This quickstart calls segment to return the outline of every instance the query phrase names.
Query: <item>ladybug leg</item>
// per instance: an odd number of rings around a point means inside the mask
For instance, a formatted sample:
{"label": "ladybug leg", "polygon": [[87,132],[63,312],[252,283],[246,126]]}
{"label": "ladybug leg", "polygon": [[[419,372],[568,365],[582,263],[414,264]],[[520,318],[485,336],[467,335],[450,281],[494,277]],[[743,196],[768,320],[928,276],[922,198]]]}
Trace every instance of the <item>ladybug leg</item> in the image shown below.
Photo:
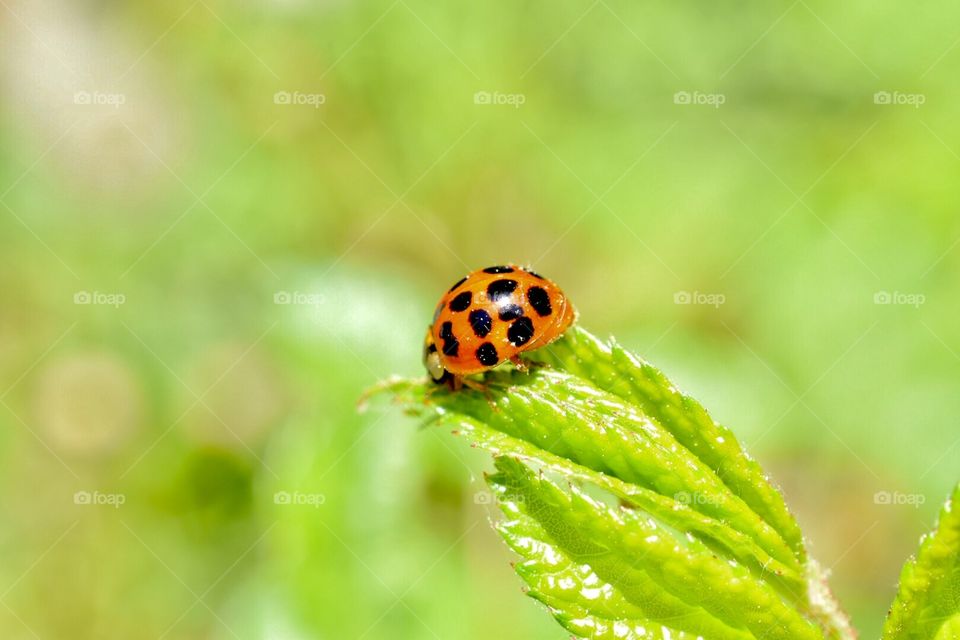
{"label": "ladybug leg", "polygon": [[428,404],[432,401],[432,397],[442,388],[442,385],[436,384],[432,384],[425,390],[423,400],[424,404]]}
{"label": "ladybug leg", "polygon": [[491,397],[489,387],[482,382],[462,376],[452,374],[444,381],[451,391],[459,391],[464,387],[475,391],[482,392],[489,400]]}
{"label": "ladybug leg", "polygon": [[524,361],[528,369],[532,369],[546,367],[550,366],[545,362],[533,359],[534,360],[528,360]]}
{"label": "ladybug leg", "polygon": [[472,390],[482,392],[488,395],[489,391],[486,385],[481,382],[461,376],[456,375],[453,375],[446,381],[452,391],[458,391],[465,387]]}
{"label": "ladybug leg", "polygon": [[485,395],[489,395],[489,390],[487,386],[481,382],[475,380],[464,378],[459,378],[459,382],[461,386],[464,386],[472,390],[481,392],[485,394]]}
{"label": "ladybug leg", "polygon": [[499,408],[495,403],[492,396],[489,385],[483,383],[476,380],[465,378],[461,378],[460,381],[462,385],[474,391],[481,392],[494,412],[498,412]]}
{"label": "ladybug leg", "polygon": [[519,355],[514,355],[510,360],[518,371],[525,373],[529,373],[530,365],[536,363],[528,363],[520,358]]}

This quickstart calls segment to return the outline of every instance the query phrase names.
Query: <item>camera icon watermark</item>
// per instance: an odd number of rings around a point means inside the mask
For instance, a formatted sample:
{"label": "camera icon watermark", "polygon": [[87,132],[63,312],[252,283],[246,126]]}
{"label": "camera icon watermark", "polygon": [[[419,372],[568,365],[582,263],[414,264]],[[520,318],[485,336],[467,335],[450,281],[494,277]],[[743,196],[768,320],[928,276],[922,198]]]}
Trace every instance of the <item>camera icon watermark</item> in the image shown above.
{"label": "camera icon watermark", "polygon": [[73,500],[74,504],[84,506],[110,506],[117,509],[126,502],[126,496],[121,493],[103,493],[99,491],[79,491],[73,494]]}
{"label": "camera icon watermark", "polygon": [[284,506],[308,506],[317,508],[326,502],[326,496],[321,493],[307,493],[296,491],[291,492],[285,491],[279,491],[273,494],[273,500],[274,504]]}
{"label": "camera icon watermark", "polygon": [[879,491],[874,494],[873,501],[875,505],[892,506],[912,506],[917,509],[926,502],[926,496],[923,494],[914,494],[899,492]]}
{"label": "camera icon watermark", "polygon": [[295,291],[276,291],[273,296],[274,304],[279,305],[298,305],[319,307],[325,303],[326,299],[324,294]]}
{"label": "camera icon watermark", "polygon": [[493,494],[489,492],[482,491],[474,494],[473,499],[474,504],[486,505],[493,504],[497,501]]}
{"label": "camera icon watermark", "polygon": [[882,290],[874,293],[873,300],[875,305],[888,305],[911,306],[917,309],[926,302],[926,295],[919,293],[911,293],[896,291],[890,291]]}
{"label": "camera icon watermark", "polygon": [[274,104],[292,106],[309,106],[317,109],[326,102],[326,98],[325,94],[319,93],[306,93],[298,91],[288,92],[290,91],[279,91],[274,94],[273,99]]}
{"label": "camera icon watermark", "polygon": [[676,291],[673,295],[674,304],[681,305],[701,305],[712,306],[716,308],[726,303],[726,298],[724,294],[720,293],[707,293],[696,291],[691,292],[687,291]]}
{"label": "camera icon watermark", "polygon": [[697,91],[678,91],[673,96],[673,103],[679,105],[710,106],[717,109],[726,102],[726,98],[725,94],[719,93],[708,93]]}
{"label": "camera icon watermark", "polygon": [[106,92],[81,90],[73,93],[73,104],[79,105],[110,106],[117,109],[126,103],[126,95],[122,93],[114,93]]}
{"label": "camera icon watermark", "polygon": [[78,291],[74,293],[73,300],[74,304],[79,305],[95,305],[110,306],[117,308],[126,303],[126,296],[121,293],[108,293],[96,291]]}
{"label": "camera icon watermark", "polygon": [[921,93],[906,93],[898,91],[879,91],[873,94],[873,102],[877,105],[910,106],[917,108],[926,103],[926,95]]}
{"label": "camera icon watermark", "polygon": [[491,105],[498,106],[502,105],[511,106],[518,108],[527,102],[525,94],[519,93],[504,93],[497,91],[479,91],[474,93],[473,100],[474,104],[479,105]]}

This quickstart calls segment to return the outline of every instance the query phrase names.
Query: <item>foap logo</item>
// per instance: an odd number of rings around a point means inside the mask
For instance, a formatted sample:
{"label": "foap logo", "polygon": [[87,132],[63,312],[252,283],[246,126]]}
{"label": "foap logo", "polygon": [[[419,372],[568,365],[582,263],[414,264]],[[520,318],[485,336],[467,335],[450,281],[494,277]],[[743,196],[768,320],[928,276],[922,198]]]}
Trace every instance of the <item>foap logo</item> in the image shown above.
{"label": "foap logo", "polygon": [[725,94],[719,93],[708,93],[697,91],[690,92],[688,91],[678,91],[673,96],[673,104],[682,105],[709,106],[717,108],[725,104],[726,100]]}
{"label": "foap logo", "polygon": [[74,104],[80,105],[110,106],[117,108],[126,103],[126,94],[95,91],[90,91],[82,90],[74,93],[73,98]]}
{"label": "foap logo", "polygon": [[320,493],[306,493],[298,491],[289,492],[287,491],[279,491],[274,494],[273,499],[274,504],[284,506],[308,506],[317,508],[325,503],[326,499],[325,495]]}
{"label": "foap logo", "polygon": [[925,295],[920,293],[911,293],[896,291],[889,291],[884,290],[878,291],[874,294],[874,304],[881,305],[888,305],[911,306],[916,309],[925,303],[926,299]]}
{"label": "foap logo", "polygon": [[274,104],[280,105],[299,106],[309,106],[317,109],[326,102],[326,98],[325,94],[319,93],[307,93],[296,91],[292,92],[284,91],[279,91],[274,94],[273,99]]}
{"label": "foap logo", "polygon": [[694,505],[718,505],[722,501],[721,497],[698,492],[677,492],[673,497],[675,501],[681,504],[689,506]]}
{"label": "foap logo", "polygon": [[504,93],[497,91],[478,91],[473,95],[473,100],[475,105],[512,106],[517,109],[526,102],[525,94],[519,93]]}
{"label": "foap logo", "polygon": [[[499,503],[501,499],[500,497],[488,491],[478,491],[473,496],[473,503],[480,505],[491,505]],[[510,502],[517,503],[522,503],[524,500],[523,496],[514,496],[510,498]]]}
{"label": "foap logo", "polygon": [[702,305],[711,306],[718,308],[725,303],[726,299],[724,294],[718,293],[707,293],[696,291],[691,292],[687,291],[676,291],[673,297],[675,305]]}
{"label": "foap logo", "polygon": [[898,91],[879,91],[873,94],[873,102],[877,105],[910,106],[917,108],[925,104],[926,100],[925,94],[917,93],[906,93]]}
{"label": "foap logo", "polygon": [[924,494],[913,494],[894,491],[878,491],[874,496],[874,504],[886,506],[911,506],[918,508],[926,502],[926,498]]}
{"label": "foap logo", "polygon": [[95,291],[79,291],[74,294],[73,299],[74,304],[79,305],[95,305],[110,306],[117,308],[126,303],[126,298],[124,294],[120,293],[110,293]]}
{"label": "foap logo", "polygon": [[121,493],[105,493],[98,491],[78,491],[73,496],[73,500],[74,504],[84,506],[110,506],[114,508],[118,508],[126,503],[126,496]]}
{"label": "foap logo", "polygon": [[294,291],[278,291],[274,293],[274,304],[281,305],[299,305],[319,307],[325,303],[325,297],[323,294]]}

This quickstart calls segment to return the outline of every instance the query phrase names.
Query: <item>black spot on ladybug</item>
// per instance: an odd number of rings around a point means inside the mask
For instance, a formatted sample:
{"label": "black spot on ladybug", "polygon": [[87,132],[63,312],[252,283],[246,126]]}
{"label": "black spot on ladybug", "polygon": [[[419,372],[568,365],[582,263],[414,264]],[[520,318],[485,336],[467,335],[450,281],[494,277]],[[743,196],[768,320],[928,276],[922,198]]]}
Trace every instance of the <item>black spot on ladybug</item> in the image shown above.
{"label": "black spot on ladybug", "polygon": [[441,339],[449,339],[454,337],[452,333],[452,322],[446,320],[441,326],[440,330],[439,335]]}
{"label": "black spot on ladybug", "polygon": [[437,348],[435,344],[431,342],[428,346],[427,349],[427,353],[433,353],[437,351]]}
{"label": "black spot on ladybug", "polygon": [[479,308],[471,311],[468,317],[469,321],[474,332],[477,337],[482,338],[489,334],[492,328],[492,319],[488,312]]}
{"label": "black spot on ladybug", "polygon": [[467,277],[463,277],[463,278],[456,282],[448,291],[448,292],[452,292],[456,289],[467,280]]}
{"label": "black spot on ladybug", "polygon": [[525,269],[524,271],[530,275],[531,275],[541,280],[545,280],[545,278],[537,273],[529,269]]}
{"label": "black spot on ladybug", "polygon": [[484,273],[495,274],[499,274],[510,273],[515,272],[513,268],[509,266],[494,266],[483,269]]}
{"label": "black spot on ladybug", "polygon": [[449,304],[449,309],[454,312],[461,312],[466,310],[470,306],[472,299],[472,293],[469,291],[464,291],[453,298]]}
{"label": "black spot on ladybug", "polygon": [[500,320],[505,321],[509,321],[514,320],[524,315],[522,307],[516,304],[511,303],[501,307],[498,315]]}
{"label": "black spot on ladybug", "polygon": [[552,313],[552,309],[549,296],[543,288],[536,286],[531,286],[527,292],[527,297],[530,304],[540,317],[544,317],[548,316]]}
{"label": "black spot on ladybug", "polygon": [[449,339],[445,339],[442,349],[443,354],[447,356],[454,357],[458,356],[459,347],[459,343],[454,337]]}
{"label": "black spot on ladybug", "polygon": [[533,337],[534,329],[532,321],[527,317],[520,317],[512,323],[507,332],[508,341],[515,346],[520,346],[526,343]]}
{"label": "black spot on ladybug", "polygon": [[501,298],[512,294],[516,289],[518,285],[517,281],[510,279],[501,279],[490,283],[487,289],[487,293],[491,301],[495,303]]}
{"label": "black spot on ladybug", "polygon": [[499,361],[499,356],[495,347],[492,343],[486,342],[477,347],[475,354],[480,363],[489,367],[496,365]]}
{"label": "black spot on ladybug", "polygon": [[458,356],[459,348],[459,342],[453,334],[452,331],[452,323],[449,321],[442,323],[439,335],[444,343],[441,350],[444,355],[454,357]]}

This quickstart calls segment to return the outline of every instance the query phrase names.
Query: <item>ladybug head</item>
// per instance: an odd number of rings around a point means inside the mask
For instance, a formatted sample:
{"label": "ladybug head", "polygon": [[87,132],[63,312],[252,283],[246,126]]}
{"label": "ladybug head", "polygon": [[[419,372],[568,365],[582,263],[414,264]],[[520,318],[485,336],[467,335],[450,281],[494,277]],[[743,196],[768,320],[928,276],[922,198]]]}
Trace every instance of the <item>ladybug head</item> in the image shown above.
{"label": "ladybug head", "polygon": [[451,375],[443,366],[440,359],[440,355],[434,341],[430,327],[428,329],[424,343],[423,358],[423,362],[431,379],[438,384],[442,384],[448,381]]}

